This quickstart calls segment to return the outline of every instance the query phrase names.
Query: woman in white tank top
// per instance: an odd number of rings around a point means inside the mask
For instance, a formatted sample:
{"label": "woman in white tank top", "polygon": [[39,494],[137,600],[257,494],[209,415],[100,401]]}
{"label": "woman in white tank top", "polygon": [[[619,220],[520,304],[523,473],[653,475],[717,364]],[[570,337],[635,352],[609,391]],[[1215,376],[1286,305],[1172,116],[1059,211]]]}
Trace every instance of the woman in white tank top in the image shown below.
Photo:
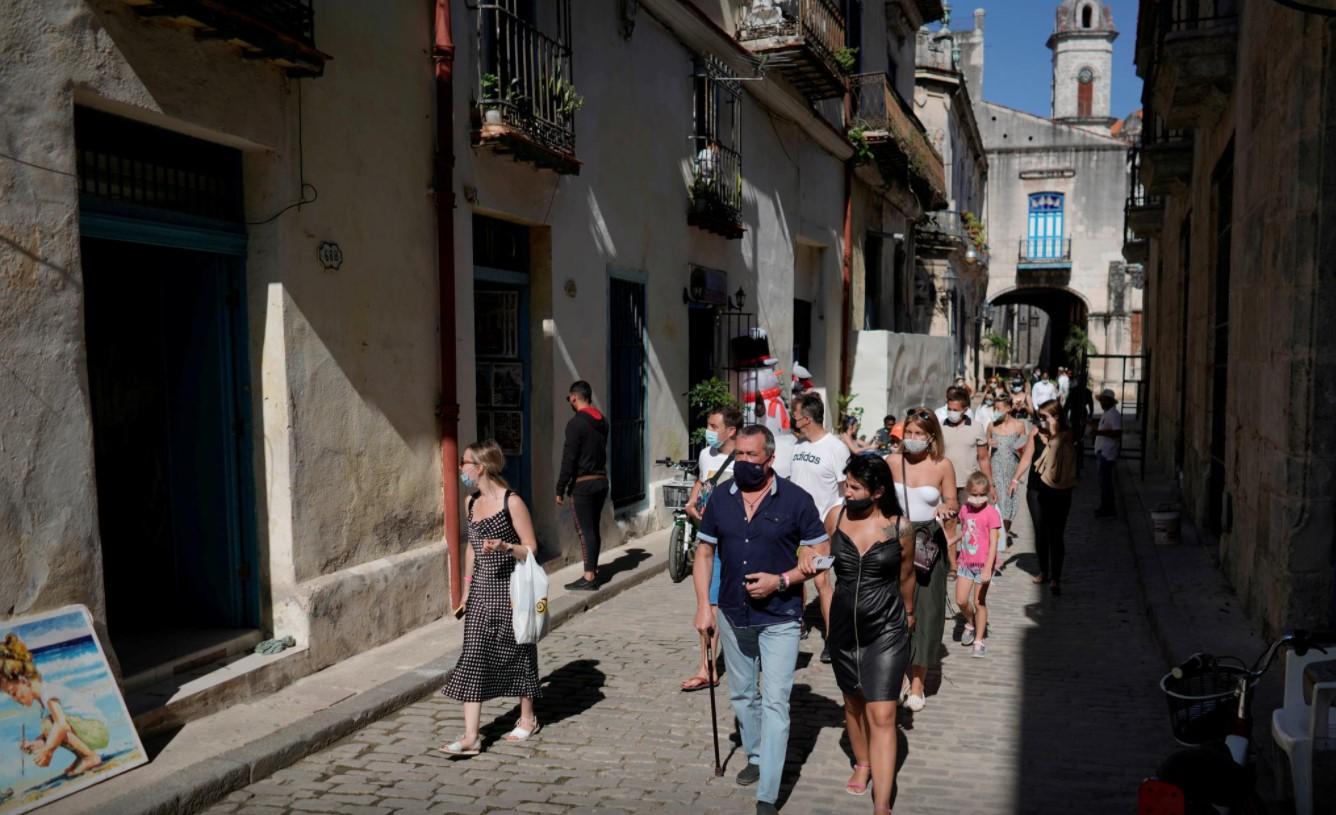
{"label": "woman in white tank top", "polygon": [[[932,411],[925,408],[913,408],[905,418],[902,452],[886,456],[898,496],[912,523],[939,520],[949,524],[957,510],[955,469],[944,455],[944,445],[940,425]],[[925,706],[924,679],[929,668],[937,664],[945,625],[945,609],[948,560],[944,552],[927,575],[918,574],[914,611],[909,620],[912,630],[912,649],[910,675],[903,701],[905,708],[915,713]],[[946,535],[939,529],[936,534],[939,547],[946,548]]]}

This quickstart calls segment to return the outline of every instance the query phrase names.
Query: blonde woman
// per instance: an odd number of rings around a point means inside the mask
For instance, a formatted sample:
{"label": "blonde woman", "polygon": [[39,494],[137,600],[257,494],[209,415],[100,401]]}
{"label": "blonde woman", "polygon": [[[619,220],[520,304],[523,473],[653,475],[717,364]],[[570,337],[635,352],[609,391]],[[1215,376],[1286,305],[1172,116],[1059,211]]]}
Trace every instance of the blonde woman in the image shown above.
{"label": "blonde woman", "polygon": [[938,663],[945,623],[946,586],[948,565],[946,553],[947,541],[942,525],[950,523],[958,509],[955,469],[944,454],[945,447],[940,425],[933,411],[921,406],[910,410],[904,420],[902,451],[886,457],[899,503],[918,532],[927,529],[940,552],[929,570],[916,569],[917,582],[910,624],[912,628],[912,645],[909,683],[902,690],[905,708],[913,712],[921,711],[926,703],[924,683],[928,669]]}
{"label": "blonde woman", "polygon": [[496,441],[486,440],[466,447],[460,467],[460,477],[464,487],[472,492],[467,502],[468,537],[470,545],[464,553],[465,627],[461,656],[442,693],[463,703],[465,733],[460,739],[441,748],[447,755],[470,756],[481,753],[480,719],[482,703],[495,697],[520,697],[520,718],[505,740],[514,742],[526,740],[540,729],[532,701],[539,693],[536,644],[515,643],[508,583],[517,561],[536,556],[537,546],[530,514],[522,499],[509,488],[501,473],[506,461]]}

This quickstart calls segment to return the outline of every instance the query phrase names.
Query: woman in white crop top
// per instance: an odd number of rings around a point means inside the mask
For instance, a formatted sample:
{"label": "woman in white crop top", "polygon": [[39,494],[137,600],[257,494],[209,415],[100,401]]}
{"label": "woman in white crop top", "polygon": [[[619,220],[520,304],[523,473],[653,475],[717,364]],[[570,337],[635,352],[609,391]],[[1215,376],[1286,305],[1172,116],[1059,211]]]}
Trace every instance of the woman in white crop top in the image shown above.
{"label": "woman in white crop top", "polygon": [[[912,522],[925,522],[935,519],[949,526],[958,509],[955,471],[945,455],[941,428],[933,411],[921,407],[910,410],[905,418],[902,452],[886,456],[898,496]],[[947,556],[940,557],[928,575],[918,574],[913,615],[909,619],[913,631],[910,675],[903,706],[914,713],[925,706],[924,682],[928,669],[936,665],[944,631],[947,571],[954,568],[954,553],[947,545],[947,535],[940,529],[936,532],[938,545],[945,549]]]}

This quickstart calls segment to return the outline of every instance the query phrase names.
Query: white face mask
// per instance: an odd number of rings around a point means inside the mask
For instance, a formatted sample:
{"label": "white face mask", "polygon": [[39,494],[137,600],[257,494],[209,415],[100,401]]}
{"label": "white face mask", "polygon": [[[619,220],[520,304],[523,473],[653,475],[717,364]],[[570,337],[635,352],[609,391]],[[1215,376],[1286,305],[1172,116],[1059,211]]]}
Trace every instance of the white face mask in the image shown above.
{"label": "white face mask", "polygon": [[962,411],[948,410],[946,415],[949,422],[956,423],[960,421],[963,415]]}
{"label": "white face mask", "polygon": [[972,507],[980,508],[986,506],[988,502],[987,496],[976,496],[972,495],[967,498],[967,503]]}
{"label": "white face mask", "polygon": [[925,452],[928,448],[930,444],[928,440],[916,439],[905,439],[903,442],[903,448],[908,452],[912,454],[917,454]]}

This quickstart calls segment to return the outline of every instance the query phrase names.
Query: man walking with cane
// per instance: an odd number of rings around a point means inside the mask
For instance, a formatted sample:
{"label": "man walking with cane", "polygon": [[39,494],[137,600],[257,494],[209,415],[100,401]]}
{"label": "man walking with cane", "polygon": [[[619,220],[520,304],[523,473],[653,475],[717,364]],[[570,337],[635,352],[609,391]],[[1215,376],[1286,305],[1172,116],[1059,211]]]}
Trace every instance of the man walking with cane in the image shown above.
{"label": "man walking with cane", "polygon": [[748,425],[736,437],[733,480],[720,486],[706,507],[699,532],[692,577],[698,602],[694,628],[707,636],[715,624],[708,596],[717,546],[722,565],[718,599],[718,621],[729,680],[730,697],[748,764],[736,775],[740,785],[758,784],[756,813],[775,813],[789,735],[789,700],[799,648],[802,573],[797,566],[797,546],[817,546],[823,555],[830,548],[824,524],[810,495],[774,473],[775,436],[762,425]]}

